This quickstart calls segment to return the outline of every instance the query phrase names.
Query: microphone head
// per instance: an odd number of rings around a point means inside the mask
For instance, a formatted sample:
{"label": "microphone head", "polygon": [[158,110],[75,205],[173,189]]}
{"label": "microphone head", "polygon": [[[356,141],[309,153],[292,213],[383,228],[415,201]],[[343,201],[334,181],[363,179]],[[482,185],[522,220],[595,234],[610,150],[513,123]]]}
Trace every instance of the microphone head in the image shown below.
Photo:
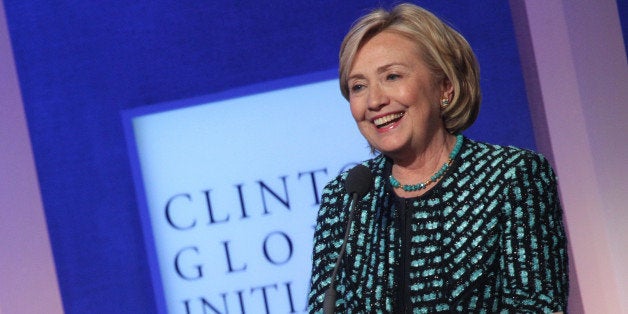
{"label": "microphone head", "polygon": [[348,175],[345,182],[345,189],[347,193],[351,194],[356,193],[358,197],[364,196],[370,189],[373,182],[372,174],[369,168],[361,164],[349,170]]}

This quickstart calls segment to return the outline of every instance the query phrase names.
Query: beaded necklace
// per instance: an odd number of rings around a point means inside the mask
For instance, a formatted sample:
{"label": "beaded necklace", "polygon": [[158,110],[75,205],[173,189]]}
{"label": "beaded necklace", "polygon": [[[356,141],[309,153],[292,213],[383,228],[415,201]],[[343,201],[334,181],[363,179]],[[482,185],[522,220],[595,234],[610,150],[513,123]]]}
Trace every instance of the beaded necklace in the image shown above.
{"label": "beaded necklace", "polygon": [[455,145],[450,154],[447,162],[433,175],[427,180],[413,185],[405,185],[400,184],[398,180],[393,177],[392,172],[389,178],[390,184],[395,188],[400,188],[407,192],[416,191],[426,188],[430,184],[435,182],[441,178],[452,163],[454,159],[458,153],[462,145],[463,141],[463,136],[459,134],[456,137],[456,141]]}

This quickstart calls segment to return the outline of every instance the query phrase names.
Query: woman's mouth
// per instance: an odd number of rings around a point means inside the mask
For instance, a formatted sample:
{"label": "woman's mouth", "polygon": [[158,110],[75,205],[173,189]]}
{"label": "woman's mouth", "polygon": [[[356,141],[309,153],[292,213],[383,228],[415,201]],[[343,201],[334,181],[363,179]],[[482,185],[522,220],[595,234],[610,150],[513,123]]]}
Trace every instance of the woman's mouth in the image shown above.
{"label": "woman's mouth", "polygon": [[394,113],[374,119],[373,122],[378,129],[380,129],[392,124],[398,121],[404,116],[404,112],[397,112],[399,113]]}

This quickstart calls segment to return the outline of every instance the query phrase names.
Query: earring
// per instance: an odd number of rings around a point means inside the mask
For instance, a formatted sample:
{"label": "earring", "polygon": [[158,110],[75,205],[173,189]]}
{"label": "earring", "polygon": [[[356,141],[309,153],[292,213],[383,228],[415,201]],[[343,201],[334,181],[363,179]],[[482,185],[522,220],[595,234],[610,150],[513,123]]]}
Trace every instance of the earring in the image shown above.
{"label": "earring", "polygon": [[441,100],[441,109],[445,109],[450,103],[449,99],[445,99],[447,98]]}

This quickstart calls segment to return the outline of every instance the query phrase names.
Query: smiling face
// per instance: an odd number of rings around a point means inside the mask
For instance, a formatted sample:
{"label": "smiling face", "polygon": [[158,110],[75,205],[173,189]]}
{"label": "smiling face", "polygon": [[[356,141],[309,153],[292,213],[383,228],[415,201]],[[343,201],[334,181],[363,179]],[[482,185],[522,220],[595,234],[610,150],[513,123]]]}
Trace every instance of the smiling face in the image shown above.
{"label": "smiling face", "polygon": [[451,99],[452,87],[447,79],[437,80],[422,59],[418,46],[406,37],[390,31],[383,31],[367,41],[357,53],[348,75],[349,98],[351,111],[361,133],[374,148],[392,158],[410,158],[428,150],[438,136],[445,136],[446,132],[440,113],[440,101],[444,98]]}

